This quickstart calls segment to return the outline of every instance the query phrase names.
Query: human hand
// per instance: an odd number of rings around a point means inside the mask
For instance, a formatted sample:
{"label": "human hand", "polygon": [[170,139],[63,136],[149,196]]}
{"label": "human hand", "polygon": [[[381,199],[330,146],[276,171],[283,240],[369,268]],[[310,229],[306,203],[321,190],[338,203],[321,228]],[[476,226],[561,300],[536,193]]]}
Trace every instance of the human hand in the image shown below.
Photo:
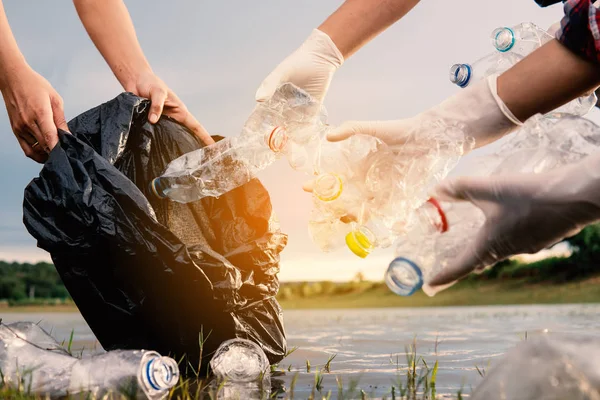
{"label": "human hand", "polygon": [[323,101],[335,72],[344,62],[343,56],[329,36],[316,28],[304,43],[275,68],[260,85],[255,96],[256,101],[262,102],[270,98],[281,84],[290,82],[304,90],[319,101]]}
{"label": "human hand", "polygon": [[598,195],[600,187],[600,156],[590,156],[578,163],[545,173],[505,175],[486,177],[460,177],[442,182],[434,191],[436,199],[447,201],[468,201],[482,210],[486,218],[485,222],[462,253],[429,282],[424,286],[424,290],[432,294],[444,289],[471,272],[481,270],[498,262],[518,254],[533,254],[579,232],[587,225],[600,219],[600,199]]}
{"label": "human hand", "polygon": [[153,124],[157,123],[162,114],[167,115],[185,126],[197,136],[201,141],[207,145],[213,144],[214,141],[206,130],[192,114],[188,110],[184,103],[168,87],[158,76],[151,72],[145,72],[138,75],[136,79],[130,84],[124,85],[126,90],[133,93],[138,96],[146,98],[151,101],[151,105],[149,115],[149,122]]}
{"label": "human hand", "polygon": [[46,162],[48,154],[58,142],[58,129],[69,132],[64,114],[62,98],[53,88],[48,81],[28,66],[12,70],[15,72],[6,78],[7,85],[0,88],[6,107],[12,129],[22,149],[26,156],[40,163]]}

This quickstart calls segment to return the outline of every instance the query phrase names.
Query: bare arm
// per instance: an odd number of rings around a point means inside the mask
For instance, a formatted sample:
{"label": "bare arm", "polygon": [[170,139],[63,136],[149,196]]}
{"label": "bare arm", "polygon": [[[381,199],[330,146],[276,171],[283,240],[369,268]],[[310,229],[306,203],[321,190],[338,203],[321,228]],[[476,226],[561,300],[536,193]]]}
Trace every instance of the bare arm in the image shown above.
{"label": "bare arm", "polygon": [[417,4],[420,0],[346,0],[332,15],[325,20],[318,29],[328,34],[346,60],[367,43],[405,15]]}
{"label": "bare arm", "polygon": [[64,115],[62,98],[43,77],[38,74],[28,65],[17,44],[10,27],[3,7],[2,0],[0,0],[0,87],[13,133],[26,156],[42,164],[47,158],[47,153],[58,143],[58,128],[68,131]]}
{"label": "bare arm", "polygon": [[524,121],[536,113],[546,113],[600,86],[600,66],[584,59],[575,54],[562,45],[556,40],[552,40],[531,54],[504,73],[498,77],[498,95],[512,112],[519,120]]}
{"label": "bare arm", "polygon": [[150,123],[156,123],[163,113],[173,118],[189,128],[192,132],[206,144],[215,143],[201,124],[193,117],[184,104],[153,71],[141,48],[129,13],[122,0],[73,0],[78,14],[89,36],[125,90],[149,99],[152,103],[149,117]]}

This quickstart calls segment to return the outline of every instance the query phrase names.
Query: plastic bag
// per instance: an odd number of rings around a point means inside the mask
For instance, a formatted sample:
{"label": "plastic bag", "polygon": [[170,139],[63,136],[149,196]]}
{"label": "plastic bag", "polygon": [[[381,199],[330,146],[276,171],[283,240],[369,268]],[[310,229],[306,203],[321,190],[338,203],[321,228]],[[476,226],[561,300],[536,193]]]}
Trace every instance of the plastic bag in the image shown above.
{"label": "plastic bag", "polygon": [[285,354],[286,342],[281,309],[275,298],[278,288],[279,255],[287,243],[287,236],[281,233],[273,213],[268,193],[257,179],[219,198],[208,198],[185,205],[156,198],[150,193],[149,182],[161,173],[170,161],[203,145],[187,129],[165,116],[155,126],[147,122],[150,101],[125,92],[113,100],[87,111],[68,123],[71,134],[59,132],[59,143],[52,151],[40,174],[26,187],[24,202],[24,223],[41,248],[48,251],[65,285],[86,321],[105,350],[146,348],[179,359],[186,356],[186,368],[180,367],[182,374],[204,371],[212,354],[223,341],[237,337],[251,340],[261,346],[271,363],[279,362]]}
{"label": "plastic bag", "polygon": [[549,336],[545,334],[520,343],[501,358],[485,376],[481,383],[475,389],[471,396],[473,400],[523,400],[527,399],[562,400],[600,400],[600,341],[599,337],[565,334]]}

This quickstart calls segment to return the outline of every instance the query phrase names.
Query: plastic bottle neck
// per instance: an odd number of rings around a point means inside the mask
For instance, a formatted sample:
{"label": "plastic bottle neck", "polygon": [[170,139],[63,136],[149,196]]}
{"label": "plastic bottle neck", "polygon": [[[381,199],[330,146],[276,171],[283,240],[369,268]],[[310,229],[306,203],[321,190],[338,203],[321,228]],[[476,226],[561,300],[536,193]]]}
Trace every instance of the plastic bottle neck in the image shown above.
{"label": "plastic bottle neck", "polygon": [[347,246],[355,255],[362,258],[366,258],[372,251],[375,247],[376,243],[376,238],[374,234],[366,226],[360,226],[348,233],[345,238]]}
{"label": "plastic bottle neck", "polygon": [[313,189],[313,193],[319,200],[327,202],[332,201],[336,199],[340,196],[343,191],[343,182],[341,178],[336,174],[332,173],[325,173],[320,175],[319,175],[315,181]]}
{"label": "plastic bottle neck", "polygon": [[493,31],[491,37],[492,43],[496,50],[500,52],[506,52],[513,48],[515,43],[515,35],[512,29],[505,27],[501,27],[503,28],[498,28]]}
{"label": "plastic bottle neck", "polygon": [[164,391],[169,389],[175,385],[179,378],[179,370],[175,361],[167,357],[153,357],[145,363],[143,371],[142,371],[145,383],[152,389],[158,391]]}
{"label": "plastic bottle neck", "polygon": [[417,209],[418,222],[426,234],[443,233],[448,230],[448,223],[447,218],[441,206],[437,200],[433,198],[431,198]]}
{"label": "plastic bottle neck", "polygon": [[471,79],[472,73],[472,67],[468,64],[454,64],[450,69],[450,81],[458,86],[462,88],[466,87],[469,83]]}
{"label": "plastic bottle neck", "polygon": [[277,126],[265,134],[265,142],[272,151],[276,153],[283,151],[287,143],[288,139],[287,133],[285,128],[281,126]]}

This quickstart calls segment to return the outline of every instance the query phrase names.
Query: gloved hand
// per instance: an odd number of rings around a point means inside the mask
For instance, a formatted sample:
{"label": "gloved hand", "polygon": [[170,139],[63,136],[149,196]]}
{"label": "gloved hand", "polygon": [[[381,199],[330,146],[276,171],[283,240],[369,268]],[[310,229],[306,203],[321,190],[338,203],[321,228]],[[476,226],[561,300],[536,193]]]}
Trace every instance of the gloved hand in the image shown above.
{"label": "gloved hand", "polygon": [[[460,91],[438,105],[411,118],[387,121],[348,121],[328,132],[327,139],[334,142],[344,140],[356,134],[364,134],[377,137],[389,146],[399,155],[412,159],[422,155],[437,147],[437,136],[432,136],[429,130],[430,126],[440,120],[445,124],[463,127],[465,136],[473,138],[475,142],[474,147],[480,147],[492,142],[515,130],[522,124],[510,111],[498,96],[496,88],[497,75],[492,75]],[[307,181],[302,188],[306,191],[311,191],[312,183]]]}
{"label": "gloved hand", "polygon": [[445,123],[458,124],[462,125],[467,129],[466,133],[475,139],[475,148],[480,147],[492,142],[515,130],[522,124],[510,111],[497,94],[496,83],[498,75],[492,75],[466,88],[434,107],[410,118],[392,121],[347,121],[327,134],[327,139],[331,141],[338,141],[343,140],[355,134],[365,134],[377,137],[393,147],[397,152],[402,152],[406,146],[418,143],[427,143],[428,138],[426,129],[429,122],[441,121]]}
{"label": "gloved hand", "polygon": [[256,93],[255,97],[256,101],[264,101],[271,97],[277,88],[283,83],[290,82],[303,89],[319,101],[323,101],[328,89],[334,73],[344,62],[343,56],[329,36],[318,29],[314,29],[310,36],[299,48],[276,67],[261,84]]}
{"label": "gloved hand", "polygon": [[564,239],[577,233],[587,225],[600,220],[600,154],[586,157],[578,163],[544,173],[536,174],[521,174],[486,177],[459,177],[441,183],[433,190],[437,199],[447,201],[469,201],[482,210],[486,218],[485,223],[461,255],[422,288],[431,295],[450,286],[457,280],[473,271],[479,270],[515,255],[527,253],[533,254]]}

